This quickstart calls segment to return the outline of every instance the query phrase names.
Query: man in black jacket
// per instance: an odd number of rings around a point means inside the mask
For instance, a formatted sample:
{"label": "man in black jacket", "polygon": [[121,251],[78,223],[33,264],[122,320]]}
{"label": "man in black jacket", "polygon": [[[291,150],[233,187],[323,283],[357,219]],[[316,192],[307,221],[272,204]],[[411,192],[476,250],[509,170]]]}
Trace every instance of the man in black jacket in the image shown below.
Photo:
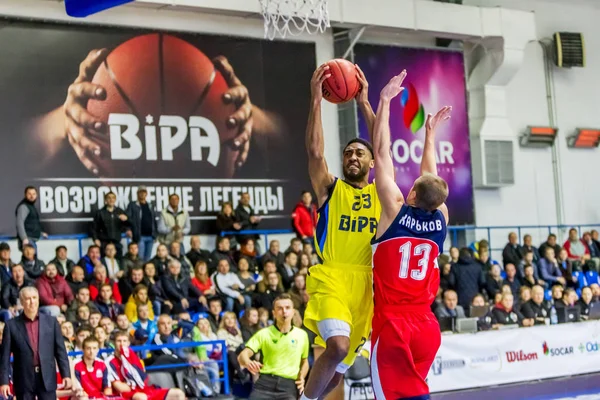
{"label": "man in black jacket", "polygon": [[157,236],[157,229],[156,214],[154,206],[146,200],[147,194],[147,190],[145,186],[139,186],[137,193],[137,201],[128,203],[126,212],[130,223],[131,231],[131,235],[133,242],[138,243],[141,256],[144,261],[148,261],[151,257],[152,250],[154,242]]}
{"label": "man in black jacket", "polygon": [[237,266],[234,261],[232,255],[230,248],[230,242],[229,238],[225,237],[219,237],[217,240],[217,245],[215,250],[211,254],[211,258],[212,262],[209,266],[209,275],[215,272],[217,268],[218,264],[220,260],[225,259],[229,262],[231,272],[238,272]]}
{"label": "man in black jacket", "polygon": [[506,265],[510,263],[514,265],[518,265],[523,256],[520,250],[520,247],[517,242],[517,236],[515,232],[511,232],[508,237],[509,242],[506,245],[502,253],[503,257],[503,265]]}
{"label": "man in black jacket", "polygon": [[178,314],[189,310],[197,312],[206,311],[200,302],[202,294],[198,288],[191,284],[191,280],[182,276],[181,271],[181,266],[180,262],[174,259],[170,259],[168,263],[168,271],[161,278],[161,282],[163,290],[168,300],[172,302],[173,306],[171,314]]}
{"label": "man in black jacket", "polygon": [[555,252],[555,256],[556,255],[560,254],[561,246],[557,244],[557,236],[552,233],[547,236],[547,241],[543,243],[539,246],[538,252],[541,258],[542,257],[546,254],[546,248],[549,247],[553,248]]}
{"label": "man in black jacket", "polygon": [[23,306],[23,314],[18,317],[7,322],[4,328],[0,357],[0,394],[7,399],[10,392],[9,382],[10,360],[12,352],[13,358],[13,374],[14,395],[20,400],[55,400],[57,385],[57,368],[62,378],[64,389],[71,389],[71,371],[60,327],[57,320],[53,317],[39,313],[39,295],[37,289],[31,287],[20,292],[20,300]]}
{"label": "man in black jacket", "polygon": [[22,310],[22,305],[18,303],[19,296],[19,292],[23,287],[34,287],[34,281],[26,277],[22,264],[15,264],[12,269],[12,279],[7,283],[2,285],[1,296],[1,304],[3,311],[7,310],[9,314],[4,317],[13,317],[19,315]]}
{"label": "man in black jacket", "polygon": [[532,245],[532,239],[531,235],[527,234],[523,236],[523,244],[520,248],[521,255],[523,256],[529,251],[533,252],[534,258],[532,262],[537,263],[541,257],[541,256],[536,247]]}
{"label": "man in black jacket", "polygon": [[65,277],[70,273],[72,269],[75,264],[73,260],[69,259],[67,256],[67,248],[63,245],[59,245],[55,251],[55,258],[48,263],[56,265],[58,272],[60,276]]}
{"label": "man in black jacket", "polygon": [[521,312],[525,318],[534,319],[534,325],[545,325],[546,321],[550,316],[550,308],[544,299],[544,290],[540,285],[535,285],[532,289],[531,294],[532,292],[531,299],[523,304],[521,308]]}
{"label": "man in black jacket", "polygon": [[[255,215],[254,209],[250,205],[250,197],[249,193],[245,192],[241,194],[241,197],[239,203],[235,210],[235,216],[236,222],[240,223],[240,230],[251,230],[256,229],[261,219],[260,217]],[[258,235],[238,235],[237,240],[240,243],[248,239],[258,239]]]}
{"label": "man in black jacket", "polygon": [[21,263],[26,273],[28,278],[35,280],[41,276],[45,266],[44,262],[38,259],[37,256],[35,247],[31,244],[23,245],[23,252],[22,256]]}
{"label": "man in black jacket", "polygon": [[25,196],[18,205],[15,212],[16,218],[16,224],[18,240],[18,247],[21,251],[24,244],[30,244],[36,249],[36,243],[42,236],[47,238],[47,234],[42,231],[39,213],[35,205],[37,198],[37,189],[29,185],[25,190]]}
{"label": "man in black jacket", "polygon": [[123,304],[126,304],[134,290],[135,287],[139,284],[143,284],[148,286],[144,279],[144,274],[143,267],[139,266],[134,266],[129,272],[127,276],[119,280],[118,285],[119,291],[121,294]]}
{"label": "man in black jacket", "polygon": [[105,206],[96,212],[93,220],[92,235],[95,244],[100,247],[102,257],[104,257],[104,251],[107,244],[113,243],[117,251],[116,257],[120,260],[123,254],[121,240],[121,235],[129,225],[128,218],[124,210],[115,206],[116,202],[116,195],[112,192],[105,194]]}
{"label": "man in black jacket", "polygon": [[480,265],[475,262],[469,249],[467,248],[462,248],[459,253],[459,260],[452,266],[451,273],[448,280],[452,288],[454,287],[458,295],[458,302],[464,309],[468,309],[471,301],[475,295],[479,293],[485,284],[485,279]]}
{"label": "man in black jacket", "polygon": [[186,255],[186,256],[191,263],[193,269],[198,261],[204,261],[208,265],[210,265],[212,261],[210,252],[201,248],[201,240],[199,236],[196,235],[191,237],[190,241],[190,245],[191,249]]}

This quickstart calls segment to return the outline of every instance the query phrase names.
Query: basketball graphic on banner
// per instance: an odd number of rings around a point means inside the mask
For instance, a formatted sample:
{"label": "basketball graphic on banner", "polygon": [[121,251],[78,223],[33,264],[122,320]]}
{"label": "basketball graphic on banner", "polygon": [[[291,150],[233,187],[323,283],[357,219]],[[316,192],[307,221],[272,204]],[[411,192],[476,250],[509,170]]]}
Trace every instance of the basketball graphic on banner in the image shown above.
{"label": "basketball graphic on banner", "polygon": [[[234,162],[239,152],[231,145],[238,129],[227,127],[227,118],[235,112],[235,105],[223,103],[223,96],[228,88],[226,81],[207,56],[186,41],[170,35],[157,33],[134,37],[114,49],[96,72],[93,82],[107,89],[106,101],[89,100],[88,107],[90,113],[110,125],[111,156],[116,169],[125,161],[130,169],[132,160],[143,162],[146,168],[149,162],[159,163],[160,167],[151,169],[151,175],[162,176],[173,170],[171,166],[182,167],[188,165],[198,169],[199,175],[228,178],[234,174]],[[140,123],[135,127],[131,121],[134,115]]]}

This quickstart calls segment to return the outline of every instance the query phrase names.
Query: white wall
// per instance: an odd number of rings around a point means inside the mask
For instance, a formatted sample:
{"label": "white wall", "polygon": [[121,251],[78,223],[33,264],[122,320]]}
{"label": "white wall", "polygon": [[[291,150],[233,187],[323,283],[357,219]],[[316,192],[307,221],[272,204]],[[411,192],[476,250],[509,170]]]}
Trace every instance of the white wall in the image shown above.
{"label": "white wall", "polygon": [[[465,0],[465,4],[485,6],[494,6],[535,11],[538,39],[550,38],[555,31],[582,32],[585,37],[587,68],[554,69],[554,82],[556,98],[557,125],[559,129],[558,141],[561,172],[564,224],[600,223],[600,179],[596,173],[600,168],[600,150],[583,150],[567,149],[566,137],[572,135],[577,127],[600,128],[600,117],[596,95],[600,90],[600,78],[597,72],[600,66],[600,8],[591,1],[574,2],[570,1],[496,0]],[[515,156],[516,185],[498,190],[475,189],[476,220],[478,225],[544,225],[557,223],[556,208],[550,149],[525,149],[518,147]],[[523,65],[508,87],[508,117],[515,136],[519,136],[527,125],[548,125],[548,120],[542,51],[538,43],[530,43],[527,48]]]}

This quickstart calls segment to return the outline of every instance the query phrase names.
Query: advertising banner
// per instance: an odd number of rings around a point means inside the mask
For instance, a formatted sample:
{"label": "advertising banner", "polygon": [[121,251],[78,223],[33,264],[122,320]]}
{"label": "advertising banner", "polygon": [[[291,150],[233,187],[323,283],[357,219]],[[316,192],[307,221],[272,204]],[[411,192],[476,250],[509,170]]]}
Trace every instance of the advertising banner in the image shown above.
{"label": "advertising banner", "polygon": [[109,190],[116,193],[121,208],[136,198],[137,186],[146,185],[149,199],[160,210],[166,206],[169,194],[179,193],[182,207],[190,213],[193,232],[209,233],[214,231],[214,219],[224,201],[232,201],[235,208],[241,192],[249,192],[254,209],[263,219],[258,228],[290,228],[290,213],[304,189],[310,189],[304,145],[304,134],[309,103],[309,82],[316,64],[314,43],[280,42],[230,37],[108,28],[41,24],[10,21],[0,32],[0,81],[3,90],[0,99],[0,136],[2,140],[0,165],[3,175],[3,193],[0,199],[0,234],[14,235],[15,208],[28,184],[38,188],[38,205],[44,230],[51,234],[87,232],[93,213],[104,205],[104,196]]}
{"label": "advertising banner", "polygon": [[[447,181],[449,186],[449,197],[447,202],[451,225],[475,224],[474,210],[466,92],[464,62],[462,52],[359,44],[354,47],[355,62],[361,66],[369,83],[369,99],[374,109],[377,108],[380,91],[393,76],[406,69],[408,74],[404,84],[405,89],[391,105],[390,124],[391,129],[392,155],[396,171],[396,182],[406,197],[415,179],[419,177],[425,130],[425,121],[428,113],[434,114],[444,106],[453,106],[451,119],[438,128],[436,148],[439,175]],[[368,139],[369,135],[364,119],[359,112],[359,129],[361,137]]]}
{"label": "advertising banner", "polygon": [[600,321],[592,321],[580,323],[484,332],[473,334],[443,335],[441,346],[428,376],[428,382],[431,392],[439,392],[528,381],[596,372],[600,371]]}

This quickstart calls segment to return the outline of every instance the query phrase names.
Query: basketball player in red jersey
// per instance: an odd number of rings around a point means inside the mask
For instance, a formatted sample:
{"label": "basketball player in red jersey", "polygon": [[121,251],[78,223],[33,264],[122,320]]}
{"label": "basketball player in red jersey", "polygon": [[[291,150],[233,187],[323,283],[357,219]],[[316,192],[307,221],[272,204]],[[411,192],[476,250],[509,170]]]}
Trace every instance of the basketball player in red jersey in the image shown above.
{"label": "basketball player in red jersey", "polygon": [[389,123],[390,103],[403,89],[401,85],[406,75],[406,70],[394,77],[381,92],[374,130],[375,174],[377,192],[381,203],[382,211],[376,234],[373,240],[374,310],[372,341],[371,368],[374,392],[377,400],[408,399],[414,400],[429,399],[429,390],[425,380],[441,342],[440,327],[430,307],[435,298],[440,280],[437,257],[442,253],[448,219],[448,210],[444,203],[448,195],[447,183],[438,176],[434,148],[435,129],[439,123],[450,118],[451,107],[444,107],[434,116],[428,115],[426,123],[426,135],[421,166],[421,175],[414,183],[407,197],[403,196],[394,179],[394,168],[390,152],[391,144]]}

